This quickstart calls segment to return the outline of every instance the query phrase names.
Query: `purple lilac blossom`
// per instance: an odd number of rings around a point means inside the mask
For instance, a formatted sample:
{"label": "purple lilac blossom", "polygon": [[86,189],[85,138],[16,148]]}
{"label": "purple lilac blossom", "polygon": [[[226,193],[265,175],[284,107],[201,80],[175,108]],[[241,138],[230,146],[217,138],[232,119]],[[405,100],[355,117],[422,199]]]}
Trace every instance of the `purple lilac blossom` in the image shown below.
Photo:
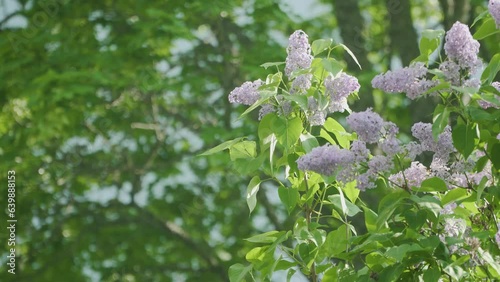
{"label": "purple lilac blossom", "polygon": [[363,162],[367,160],[370,153],[371,152],[367,149],[366,144],[364,141],[356,140],[352,142],[351,147],[351,151],[354,153],[356,162]]}
{"label": "purple lilac blossom", "polygon": [[[337,77],[329,76],[326,78],[324,83],[325,87],[325,94],[330,97],[330,102],[331,106],[329,108],[330,112],[338,111],[343,112],[344,110],[343,105],[347,104],[346,98],[352,93],[359,91],[360,87],[358,80],[354,77],[344,73]],[[339,107],[340,104],[343,107]]]}
{"label": "purple lilac blossom", "polygon": [[312,74],[302,74],[298,76],[293,80],[290,92],[291,94],[300,93],[305,93],[311,86],[311,84]]}
{"label": "purple lilac blossom", "polygon": [[408,98],[413,100],[431,88],[437,85],[438,82],[426,80],[425,77],[427,70],[424,63],[418,62],[406,67],[393,71],[388,71],[384,74],[380,74],[374,77],[372,81],[372,86],[375,88],[380,89],[388,93],[406,93]]}
{"label": "purple lilac blossom", "polygon": [[457,206],[458,205],[454,202],[451,202],[443,207],[443,208],[440,212],[441,215],[444,215],[453,214],[454,211]]}
{"label": "purple lilac blossom", "polygon": [[325,175],[333,175],[338,169],[342,167],[349,166],[354,162],[354,154],[350,151],[345,149],[341,149],[335,145],[325,145],[323,146],[314,148],[308,153],[302,156],[297,160],[298,168],[301,170],[306,171],[307,170],[316,172]]}
{"label": "purple lilac blossom", "polygon": [[354,112],[349,115],[346,120],[351,129],[357,133],[360,140],[369,143],[374,143],[378,142],[381,136],[381,130],[384,123],[383,119],[378,114],[373,112],[370,108],[363,112]]}
{"label": "purple lilac blossom", "polygon": [[490,13],[494,20],[497,28],[500,28],[500,0],[490,0],[488,6],[489,13]]}
{"label": "purple lilac blossom", "polygon": [[260,110],[259,111],[259,120],[262,120],[263,117],[268,114],[276,111],[275,107],[271,104],[265,104],[263,105],[262,105]]}
{"label": "purple lilac blossom", "polygon": [[320,109],[316,100],[314,97],[308,97],[308,111],[307,118],[308,120],[310,125],[315,126],[323,125],[326,119],[326,112]]}
{"label": "purple lilac blossom", "polygon": [[230,103],[236,103],[246,105],[251,105],[255,103],[260,97],[258,89],[264,82],[259,79],[252,82],[247,81],[240,86],[231,91],[228,98]]}
{"label": "purple lilac blossom", "polygon": [[446,55],[447,53],[448,58],[458,63],[461,68],[475,68],[479,61],[477,55],[479,51],[480,44],[477,40],[473,39],[468,26],[457,21],[446,34],[444,48]]}
{"label": "purple lilac blossom", "polygon": [[400,142],[396,137],[391,137],[393,136],[390,137],[385,139],[381,141],[379,145],[383,152],[389,156],[393,156],[397,154],[401,151]]}
{"label": "purple lilac blossom", "polygon": [[369,160],[368,165],[369,170],[372,174],[376,174],[382,172],[390,170],[393,166],[392,159],[386,156],[380,155],[378,155],[373,157]]}
{"label": "purple lilac blossom", "polygon": [[310,67],[313,58],[311,55],[311,49],[310,45],[308,41],[308,36],[305,32],[301,30],[296,30],[289,38],[289,44],[287,49],[288,55],[286,59],[285,72],[286,76],[290,77],[293,71],[302,69],[306,69]]}
{"label": "purple lilac blossom", "polygon": [[460,66],[455,62],[450,60],[446,60],[440,64],[439,68],[442,72],[445,77],[446,80],[451,83],[451,85],[455,86],[459,86],[461,85],[460,72]]}
{"label": "purple lilac blossom", "polygon": [[424,180],[428,178],[429,173],[426,167],[419,162],[411,162],[411,166],[403,171],[404,172],[399,172],[390,176],[389,179],[392,182],[401,187],[406,187],[404,186],[413,187],[411,186],[419,187]]}
{"label": "purple lilac blossom", "polygon": [[456,219],[457,218],[447,218],[445,219],[444,230],[444,235],[447,237],[457,237],[461,235],[463,235],[466,230],[466,221],[460,218]]}
{"label": "purple lilac blossom", "polygon": [[438,157],[443,159],[447,161],[449,154],[456,151],[455,147],[454,149],[451,133],[451,126],[446,126],[444,130],[438,137],[438,141],[436,142],[433,137],[432,132],[432,124],[419,122],[413,125],[411,131],[412,131],[412,135],[420,141],[421,149],[424,151],[430,151],[435,153]]}
{"label": "purple lilac blossom", "polygon": [[404,146],[404,151],[405,151],[408,158],[413,161],[419,155],[423,152],[422,146],[416,142],[414,141],[412,141],[410,142]]}
{"label": "purple lilac blossom", "polygon": [[372,189],[376,187],[375,182],[374,184],[373,174],[369,173],[371,172],[368,172],[358,175],[357,180],[356,178],[357,184],[357,188],[362,191],[364,191],[367,189]]}

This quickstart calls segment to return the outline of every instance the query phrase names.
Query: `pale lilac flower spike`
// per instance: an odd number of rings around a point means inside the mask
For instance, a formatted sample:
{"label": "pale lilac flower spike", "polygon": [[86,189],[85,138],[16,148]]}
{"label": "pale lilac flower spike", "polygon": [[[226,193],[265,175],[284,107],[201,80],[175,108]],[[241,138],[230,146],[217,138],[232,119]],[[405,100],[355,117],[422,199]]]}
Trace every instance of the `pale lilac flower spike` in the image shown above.
{"label": "pale lilac flower spike", "polygon": [[491,15],[495,21],[497,28],[500,28],[500,0],[490,0],[489,3],[488,8]]}
{"label": "pale lilac flower spike", "polygon": [[[285,64],[285,75],[290,78],[293,72],[297,70],[301,70],[309,68],[311,65],[313,57],[311,55],[311,47],[308,41],[308,36],[305,32],[301,30],[296,30],[289,38],[289,43],[287,49],[287,53],[288,53]],[[307,74],[302,74],[294,78],[290,91],[291,94],[299,94],[307,92],[311,85],[312,74],[305,73]]]}
{"label": "pale lilac flower spike", "polygon": [[307,170],[316,172],[325,175],[332,175],[339,169],[343,166],[348,166],[353,163],[355,158],[354,154],[350,151],[345,149],[341,149],[335,145],[326,145],[314,148],[308,153],[302,156],[297,160],[298,168],[301,170],[306,171]]}
{"label": "pale lilac flower spike", "polygon": [[289,44],[287,49],[288,55],[286,59],[285,72],[286,76],[290,77],[293,71],[301,69],[305,69],[310,67],[312,62],[311,49],[310,45],[308,41],[308,36],[305,32],[301,30],[296,30],[289,38]]}
{"label": "pale lilac flower spike", "polygon": [[457,21],[446,34],[444,48],[448,58],[456,62],[463,68],[470,68],[472,69],[477,66],[479,62],[478,55],[480,45],[478,41],[474,39],[471,34],[468,26]]}
{"label": "pale lilac flower spike", "polygon": [[236,103],[246,105],[251,105],[255,103],[260,97],[258,89],[264,82],[259,79],[252,82],[247,81],[240,86],[231,91],[228,98],[230,103]]}

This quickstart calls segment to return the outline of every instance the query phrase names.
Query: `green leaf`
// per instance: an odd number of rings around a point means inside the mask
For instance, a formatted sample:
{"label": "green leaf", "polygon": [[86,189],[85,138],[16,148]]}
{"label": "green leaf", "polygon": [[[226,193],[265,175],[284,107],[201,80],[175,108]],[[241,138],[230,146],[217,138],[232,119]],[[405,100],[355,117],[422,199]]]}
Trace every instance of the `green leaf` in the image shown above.
{"label": "green leaf", "polygon": [[234,144],[229,148],[230,152],[230,157],[232,161],[234,161],[238,159],[243,159],[254,158],[257,156],[256,149],[256,142],[254,141],[241,141],[241,142]]}
{"label": "green leaf", "polygon": [[430,282],[438,282],[440,277],[441,277],[441,273],[439,269],[435,267],[429,267],[428,269],[424,270],[423,281]]}
{"label": "green leaf", "polygon": [[334,195],[332,195],[328,196],[328,198],[333,205],[345,215],[347,215],[351,217],[362,211],[359,208],[348,200],[343,197],[343,195],[337,194]]}
{"label": "green leaf", "polygon": [[448,191],[448,189],[445,181],[440,178],[436,177],[432,177],[423,181],[421,184],[421,187],[412,187],[414,191],[423,192],[443,192]]}
{"label": "green leaf", "polygon": [[474,33],[473,38],[477,40],[480,40],[485,38],[496,33],[500,32],[500,30],[497,30],[495,22],[492,18],[487,18],[482,24],[476,32]]}
{"label": "green leaf", "polygon": [[314,56],[316,56],[326,50],[330,47],[332,43],[332,39],[320,39],[313,41],[311,45],[311,49]]}
{"label": "green leaf", "polygon": [[475,122],[480,121],[491,121],[495,119],[491,114],[484,110],[480,108],[476,107],[468,107],[467,110],[471,117],[473,122],[474,120]]}
{"label": "green leaf", "polygon": [[353,203],[355,203],[360,193],[360,190],[356,188],[356,181],[351,181],[343,186],[342,189],[349,200]]}
{"label": "green leaf", "polygon": [[361,70],[362,68],[356,57],[352,51],[345,45],[340,43],[340,44],[337,45],[340,46],[348,53],[358,66],[360,69]]}
{"label": "green leaf", "polygon": [[441,134],[444,130],[447,125],[448,125],[449,111],[446,107],[440,104],[435,108],[433,119],[432,132],[434,140],[437,140],[440,133]]}
{"label": "green leaf", "polygon": [[322,281],[328,282],[331,281],[339,281],[338,271],[339,272],[337,265],[328,269],[325,273]]}
{"label": "green leaf", "polygon": [[266,115],[265,115],[260,122],[258,128],[258,133],[259,139],[262,143],[269,135],[273,134],[272,128],[272,125],[278,117],[275,113],[270,113]]}
{"label": "green leaf", "polygon": [[279,66],[285,64],[285,62],[269,62],[265,63],[260,65],[260,66],[265,68],[266,69],[270,67],[277,66]]}
{"label": "green leaf", "polygon": [[245,256],[246,260],[252,263],[258,263],[263,261],[266,255],[266,253],[269,248],[270,247],[267,246],[263,247],[256,247],[250,250]]}
{"label": "green leaf", "polygon": [[486,82],[486,84],[491,84],[494,80],[497,74],[500,70],[500,54],[496,53],[492,58],[487,66],[483,72],[481,78],[481,80]]}
{"label": "green leaf", "polygon": [[490,159],[495,169],[500,170],[500,144],[498,143],[496,143],[492,146],[491,151],[491,157]]}
{"label": "green leaf", "polygon": [[418,204],[419,207],[424,208],[428,210],[433,213],[436,218],[442,209],[439,200],[434,197],[429,195],[424,195],[426,196],[419,197],[416,195],[411,195],[410,198],[413,201]]}
{"label": "green leaf", "polygon": [[417,244],[403,244],[401,245],[389,248],[388,249],[384,254],[388,257],[394,258],[396,261],[401,262],[408,252],[410,252],[419,251],[423,249]]}
{"label": "green leaf", "polygon": [[422,32],[422,36],[419,44],[420,56],[416,59],[417,61],[428,62],[429,58],[430,55],[439,47],[441,39],[445,32],[444,30],[425,30]]}
{"label": "green leaf", "polygon": [[280,259],[277,264],[275,268],[275,271],[284,270],[289,269],[296,266],[298,264],[292,261],[288,261],[283,259]]}
{"label": "green leaf", "polygon": [[376,226],[377,218],[378,217],[376,213],[367,207],[363,207],[365,219],[365,224],[368,232],[375,232],[377,229],[377,224]]}
{"label": "green leaf", "polygon": [[442,198],[441,202],[442,206],[443,206],[453,201],[455,201],[456,202],[466,198],[469,196],[466,189],[454,188],[456,189],[451,190]]}
{"label": "green leaf", "polygon": [[233,265],[231,265],[228,271],[229,278],[230,282],[238,282],[243,281],[247,274],[251,271],[253,266],[251,264],[245,267],[245,266],[239,263]]}
{"label": "green leaf", "polygon": [[300,140],[305,152],[308,153],[313,149],[319,146],[319,144],[317,140],[314,136],[307,132],[305,133],[300,135]]}
{"label": "green leaf", "polygon": [[249,242],[256,243],[273,243],[278,238],[287,232],[283,231],[280,231],[282,232],[276,231],[270,231],[268,232],[256,235],[246,239],[243,239]]}
{"label": "green leaf", "polygon": [[292,277],[296,272],[296,270],[294,269],[289,269],[287,273],[287,282],[291,282],[290,281]]}
{"label": "green leaf", "polygon": [[257,200],[256,199],[257,192],[259,191],[260,187],[261,180],[258,176],[254,176],[251,180],[247,188],[247,204],[249,208],[250,213],[253,211],[256,205]]}
{"label": "green leaf", "polygon": [[405,267],[404,264],[398,263],[384,268],[383,270],[378,277],[380,281],[397,281],[399,276],[400,276],[403,271]]}
{"label": "green leaf", "polygon": [[342,224],[338,229],[333,231],[328,234],[323,246],[324,250],[328,256],[335,256],[347,250],[348,238],[350,233],[345,224]]}
{"label": "green leaf", "polygon": [[303,128],[302,121],[299,117],[295,117],[289,120],[284,118],[278,117],[280,118],[275,119],[272,125],[272,130],[276,135],[279,143],[284,146],[286,150],[295,144],[298,140],[302,132]]}
{"label": "green leaf", "polygon": [[494,271],[495,273],[494,277],[500,278],[500,262],[499,262],[492,257],[490,253],[486,251],[481,248],[479,248],[478,251],[479,254],[482,259],[488,264],[489,268],[490,269]]}
{"label": "green leaf", "polygon": [[[352,135],[349,133],[347,133],[343,126],[337,121],[334,119],[329,117],[325,122],[322,127],[329,132],[334,134],[337,140],[339,145],[343,148],[349,149],[350,147],[350,140],[352,139]],[[335,144],[336,142],[332,143]],[[321,132],[320,135],[321,137]]]}
{"label": "green leaf", "polygon": [[453,143],[456,149],[463,155],[466,160],[471,153],[472,153],[475,147],[474,141],[475,135],[475,130],[469,126],[462,124],[457,124],[452,131],[452,135]]}
{"label": "green leaf", "polygon": [[389,194],[382,199],[379,204],[379,215],[376,224],[378,230],[380,230],[393,213],[399,206],[402,201],[410,196],[405,190],[400,190]]}
{"label": "green leaf", "polygon": [[334,76],[335,76],[340,72],[342,71],[343,67],[343,65],[339,62],[336,60],[332,58],[323,58],[321,61],[322,65],[325,70],[329,72]]}
{"label": "green leaf", "polygon": [[320,131],[320,137],[324,138],[326,140],[331,144],[337,144],[337,143],[330,135],[326,130],[322,129]]}
{"label": "green leaf", "polygon": [[245,138],[237,138],[235,139],[224,142],[219,145],[204,152],[198,155],[199,156],[211,155],[217,153],[226,149],[228,149],[233,145],[239,142]]}
{"label": "green leaf", "polygon": [[278,190],[278,194],[280,199],[285,206],[289,215],[294,210],[300,197],[298,190],[292,187],[279,186]]}
{"label": "green leaf", "polygon": [[449,276],[454,279],[451,281],[461,281],[461,279],[465,276],[466,272],[460,266],[452,265],[448,265],[443,269],[445,273],[449,275]]}
{"label": "green leaf", "polygon": [[489,15],[489,11],[488,10],[484,10],[486,11],[481,12],[474,20],[471,26],[470,25],[471,29],[477,22],[486,17]]}
{"label": "green leaf", "polygon": [[307,96],[303,95],[294,95],[282,94],[282,97],[286,100],[296,102],[303,110],[307,110],[308,108],[308,100]]}

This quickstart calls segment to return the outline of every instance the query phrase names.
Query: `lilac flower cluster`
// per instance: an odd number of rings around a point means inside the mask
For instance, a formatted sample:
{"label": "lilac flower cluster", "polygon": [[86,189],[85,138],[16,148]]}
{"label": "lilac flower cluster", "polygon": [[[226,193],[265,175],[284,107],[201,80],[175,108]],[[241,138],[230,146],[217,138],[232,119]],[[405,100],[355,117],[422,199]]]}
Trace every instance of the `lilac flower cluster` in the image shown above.
{"label": "lilac flower cluster", "polygon": [[341,149],[335,145],[326,145],[314,148],[311,152],[307,154],[302,156],[297,160],[298,168],[305,171],[307,170],[316,172],[325,175],[331,175],[338,171],[339,169],[344,168],[350,164],[354,161],[354,154],[350,151],[345,149]]}
{"label": "lilac flower cluster", "polygon": [[369,143],[377,143],[381,136],[381,130],[384,124],[383,119],[378,114],[373,112],[370,108],[363,112],[354,112],[349,115],[346,120],[351,129],[357,133],[360,140]]}
{"label": "lilac flower cluster", "polygon": [[240,86],[231,91],[228,98],[230,103],[236,103],[246,105],[251,105],[255,103],[260,97],[259,93],[258,88],[263,85],[264,82],[259,79],[252,82],[247,81]]}
{"label": "lilac flower cluster", "polygon": [[469,30],[468,26],[457,21],[446,34],[444,48],[445,52],[449,59],[455,61],[462,68],[473,68],[477,65],[479,60],[477,55],[479,51],[479,42],[473,38]]}
{"label": "lilac flower cluster", "polygon": [[266,104],[262,105],[260,110],[259,111],[259,120],[262,120],[263,117],[270,113],[272,113],[276,111],[275,107],[271,104]]}
{"label": "lilac flower cluster", "polygon": [[322,109],[319,106],[315,98],[313,97],[308,97],[308,108],[309,112],[307,116],[310,125],[315,126],[324,124],[326,117],[326,112]]}
{"label": "lilac flower cluster", "polygon": [[429,177],[429,173],[427,169],[424,165],[419,162],[411,162],[411,166],[403,171],[404,172],[399,172],[390,176],[389,179],[392,183],[400,187],[419,187],[423,181]]}
{"label": "lilac flower cluster", "polygon": [[[307,34],[301,30],[296,30],[289,38],[289,44],[287,50],[288,55],[285,62],[285,72],[286,76],[292,79],[292,74],[294,71],[306,69],[310,67],[312,62],[313,57],[311,55],[311,48],[309,43]],[[302,74],[297,76],[292,83],[291,93],[302,93],[306,91],[311,87],[312,74]]]}
{"label": "lilac flower cluster", "polygon": [[389,93],[405,93],[409,99],[413,100],[429,90],[431,88],[437,85],[437,81],[431,81],[424,78],[428,70],[422,62],[418,62],[407,67],[393,71],[389,71],[384,74],[380,74],[374,77],[372,84],[373,87]]}
{"label": "lilac flower cluster", "polygon": [[[486,177],[488,185],[492,183],[491,167],[491,163],[487,162],[484,169],[478,172],[473,172],[475,161],[481,157],[480,153],[473,154],[466,160],[455,160],[449,165],[450,155],[457,150],[454,148],[451,133],[451,129],[448,125],[435,141],[432,135],[432,125],[425,123],[417,123],[412,126],[412,135],[420,142],[411,142],[405,145],[402,150],[405,152],[406,157],[413,161],[410,168],[389,177],[392,183],[398,186],[406,185],[409,187],[415,186],[416,187],[420,186],[422,181],[431,177],[438,177],[444,180],[450,189],[457,187],[467,187],[471,184],[478,184]],[[432,162],[428,168],[418,162],[414,161],[418,155],[425,151],[434,152]]]}
{"label": "lilac flower cluster", "polygon": [[497,28],[500,28],[500,0],[490,0],[488,5],[488,9],[496,24]]}
{"label": "lilac flower cluster", "polygon": [[482,65],[481,61],[478,57],[480,43],[476,40],[474,40],[467,25],[456,22],[446,34],[444,48],[448,57],[446,61],[442,62],[439,67],[443,74],[446,81],[450,82],[451,85],[456,86],[463,86],[475,88],[479,88],[481,83],[479,79],[475,78],[474,74],[480,70]]}
{"label": "lilac flower cluster", "polygon": [[[299,158],[297,162],[299,169],[313,171],[327,175],[331,175],[335,174],[338,181],[346,183],[356,180],[358,189],[363,190],[375,187],[375,181],[381,173],[391,170],[393,167],[393,155],[400,151],[399,141],[395,138],[399,130],[394,123],[386,122],[377,114],[369,109],[363,112],[353,113],[347,118],[347,122],[358,135],[359,139],[352,142],[350,150],[340,148],[336,146],[325,146],[313,149],[311,152]],[[385,154],[374,155],[370,159],[370,151],[367,147],[367,143],[377,143]],[[310,106],[315,104],[310,102]]]}
{"label": "lilac flower cluster", "polygon": [[360,85],[358,79],[345,73],[341,73],[338,77],[329,76],[326,78],[324,83],[325,87],[325,93],[330,99],[329,112],[342,112],[346,109],[348,109],[347,104],[347,97],[351,94],[360,90]]}
{"label": "lilac flower cluster", "polygon": [[438,136],[438,141],[434,140],[432,133],[432,124],[419,122],[413,125],[411,131],[412,131],[412,135],[420,141],[420,146],[413,149],[418,150],[419,148],[421,152],[426,151],[435,152],[435,158],[439,158],[444,160],[445,162],[449,159],[449,154],[456,151],[453,145],[453,142],[451,134],[451,126],[446,126],[443,132]]}
{"label": "lilac flower cluster", "polygon": [[[492,103],[487,101],[482,100],[478,100],[478,105],[484,109],[491,108],[496,108],[496,109],[500,108],[500,107],[495,104]],[[498,91],[500,92],[500,82],[493,82],[491,85]],[[500,96],[495,96],[495,97],[500,103]]]}

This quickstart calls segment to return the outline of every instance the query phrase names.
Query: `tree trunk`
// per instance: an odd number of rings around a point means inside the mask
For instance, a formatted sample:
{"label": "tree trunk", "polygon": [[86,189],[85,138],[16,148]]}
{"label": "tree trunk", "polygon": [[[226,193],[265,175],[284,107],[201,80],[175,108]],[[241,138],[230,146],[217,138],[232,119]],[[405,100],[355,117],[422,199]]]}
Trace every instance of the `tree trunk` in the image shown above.
{"label": "tree trunk", "polygon": [[409,0],[386,0],[386,7],[388,12],[389,22],[389,32],[391,53],[398,53],[404,66],[407,66],[415,58],[419,55],[418,43],[417,40],[418,39],[416,31],[413,24],[411,13],[411,5]]}
{"label": "tree trunk", "polygon": [[[362,33],[364,26],[364,22],[359,9],[357,1],[335,0],[333,2],[335,16],[336,16],[342,39],[344,44],[353,51],[360,64],[363,69],[371,69],[371,65],[367,57],[367,49],[365,45],[365,38]],[[348,69],[351,71],[359,72],[360,70],[356,63],[349,57],[345,57],[346,61],[348,65]]]}

